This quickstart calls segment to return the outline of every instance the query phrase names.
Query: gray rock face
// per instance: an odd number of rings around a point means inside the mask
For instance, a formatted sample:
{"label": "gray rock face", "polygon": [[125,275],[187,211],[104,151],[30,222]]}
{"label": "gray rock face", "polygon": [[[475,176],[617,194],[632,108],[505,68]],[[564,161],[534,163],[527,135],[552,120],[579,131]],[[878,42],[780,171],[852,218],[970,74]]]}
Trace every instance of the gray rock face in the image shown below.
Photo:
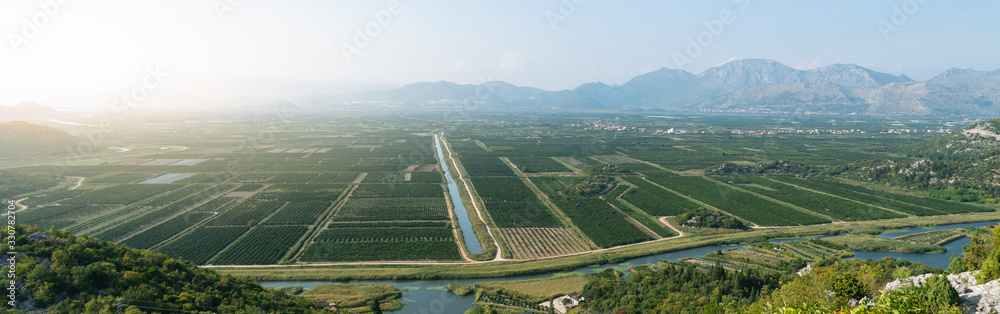
{"label": "gray rock face", "polygon": [[[966,313],[1000,313],[1000,279],[991,281],[983,284],[977,284],[975,277],[976,272],[965,272],[958,274],[951,274],[946,277],[959,294],[963,301],[961,306],[966,309]],[[889,291],[905,287],[919,287],[926,283],[926,280],[934,274],[927,274],[923,275],[902,279],[898,279],[887,284],[884,290]]]}
{"label": "gray rock face", "polygon": [[52,237],[52,235],[46,232],[40,231],[36,232],[32,232],[24,234],[32,241],[41,241],[46,240]]}

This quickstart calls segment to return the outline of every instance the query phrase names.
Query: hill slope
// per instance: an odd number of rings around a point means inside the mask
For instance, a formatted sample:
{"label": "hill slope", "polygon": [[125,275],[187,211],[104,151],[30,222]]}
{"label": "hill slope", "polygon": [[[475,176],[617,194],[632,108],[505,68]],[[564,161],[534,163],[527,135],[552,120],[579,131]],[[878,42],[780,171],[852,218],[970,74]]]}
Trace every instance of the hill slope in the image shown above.
{"label": "hill slope", "polygon": [[922,189],[929,189],[928,195],[955,200],[996,202],[1000,195],[1000,118],[971,124],[962,130],[932,140],[888,149],[893,152],[900,153],[920,160],[905,163],[888,160],[857,162],[847,167],[844,174],[861,180]]}
{"label": "hill slope", "polygon": [[[291,296],[275,290],[264,288],[251,282],[220,275],[211,270],[202,269],[189,262],[174,259],[146,250],[139,250],[85,237],[78,237],[63,231],[45,231],[17,225],[16,272],[18,281],[17,309],[30,311],[37,310],[60,313],[133,311],[176,312],[281,312],[300,313],[324,311],[305,298]],[[2,271],[7,274],[9,266],[5,266]]]}
{"label": "hill slope", "polygon": [[0,122],[0,157],[9,156],[46,155],[65,151],[66,147],[77,143],[78,139],[70,134],[55,128],[30,123],[21,121],[14,121],[12,122]]}

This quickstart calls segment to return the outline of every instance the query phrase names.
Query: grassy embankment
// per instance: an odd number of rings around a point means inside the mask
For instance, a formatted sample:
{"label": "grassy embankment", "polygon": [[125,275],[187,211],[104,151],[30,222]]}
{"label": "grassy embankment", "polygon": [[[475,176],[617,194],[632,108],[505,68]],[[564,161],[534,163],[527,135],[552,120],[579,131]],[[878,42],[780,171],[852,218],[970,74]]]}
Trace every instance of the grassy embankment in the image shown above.
{"label": "grassy embankment", "polygon": [[575,292],[579,292],[589,280],[586,276],[579,274],[570,274],[568,275],[535,279],[512,281],[497,281],[476,283],[475,288],[486,291],[499,293],[524,299],[535,303],[546,301],[562,295],[567,295]]}
{"label": "grassy embankment", "polygon": [[847,247],[853,250],[862,251],[889,251],[907,253],[943,253],[947,250],[941,246],[932,244],[911,242],[895,239],[883,238],[870,235],[848,235],[828,238],[827,241]]}
{"label": "grassy embankment", "polygon": [[367,310],[372,301],[379,302],[382,310],[392,311],[403,307],[400,301],[402,297],[402,291],[392,285],[378,284],[371,285],[363,284],[327,284],[316,286],[298,295],[318,301],[336,302],[337,307],[343,309],[350,309]]}

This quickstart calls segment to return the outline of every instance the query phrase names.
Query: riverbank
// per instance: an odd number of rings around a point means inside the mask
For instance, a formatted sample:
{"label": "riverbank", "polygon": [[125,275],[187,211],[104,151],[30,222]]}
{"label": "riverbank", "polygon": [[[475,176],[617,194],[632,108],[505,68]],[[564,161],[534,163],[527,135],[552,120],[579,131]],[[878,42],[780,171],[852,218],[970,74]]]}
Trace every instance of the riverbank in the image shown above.
{"label": "riverbank", "polygon": [[695,236],[647,242],[598,252],[589,252],[576,255],[530,260],[514,261],[510,260],[472,263],[434,263],[406,264],[374,262],[361,264],[305,264],[247,267],[212,267],[220,273],[257,281],[303,281],[310,280],[333,281],[368,280],[417,280],[495,278],[569,271],[587,266],[621,262],[627,259],[704,246],[757,242],[769,239],[840,234],[873,229],[884,230],[1000,220],[1000,212],[989,212],[956,215],[891,219],[781,228],[758,229],[737,233]]}

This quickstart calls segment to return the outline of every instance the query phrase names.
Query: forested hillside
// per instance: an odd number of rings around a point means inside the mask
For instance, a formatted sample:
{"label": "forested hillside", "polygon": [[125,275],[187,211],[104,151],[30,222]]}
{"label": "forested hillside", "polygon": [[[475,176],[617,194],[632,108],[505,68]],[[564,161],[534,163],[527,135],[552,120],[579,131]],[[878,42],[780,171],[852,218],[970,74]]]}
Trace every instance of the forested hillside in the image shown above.
{"label": "forested hillside", "polygon": [[[48,231],[17,225],[15,229],[17,246],[12,251],[17,252],[15,270],[10,270],[10,265],[2,268],[3,273],[15,273],[18,280],[16,296],[17,309],[29,311],[41,310],[57,313],[86,313],[187,312],[256,313],[277,312],[300,313],[325,311],[309,300],[262,287],[251,282],[220,275],[211,270],[199,268],[192,263],[170,258],[165,255],[145,250],[138,250],[91,238],[75,236],[64,231]],[[9,254],[4,260],[9,261]]]}
{"label": "forested hillside", "polygon": [[842,175],[855,179],[892,185],[927,190],[928,195],[952,200],[996,202],[1000,193],[1000,118],[968,125],[965,129],[928,141],[897,147],[885,148],[889,152],[902,154],[919,160],[908,162],[885,160],[858,162],[837,171]]}

